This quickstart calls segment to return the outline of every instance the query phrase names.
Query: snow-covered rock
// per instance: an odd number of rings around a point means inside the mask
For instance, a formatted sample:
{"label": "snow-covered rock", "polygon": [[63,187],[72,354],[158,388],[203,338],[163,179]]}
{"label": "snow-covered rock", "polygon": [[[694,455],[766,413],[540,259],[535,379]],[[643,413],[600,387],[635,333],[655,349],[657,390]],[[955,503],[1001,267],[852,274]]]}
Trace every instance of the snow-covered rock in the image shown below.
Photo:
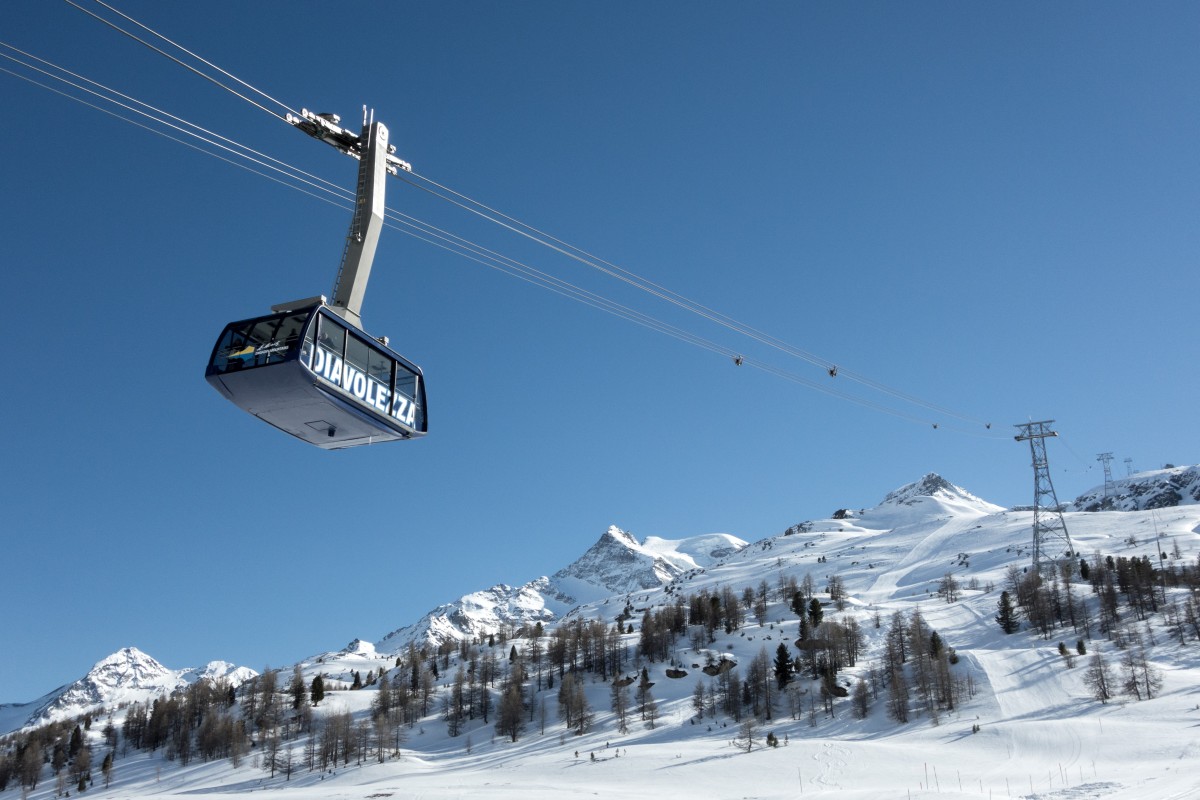
{"label": "snow-covered rock", "polygon": [[555,573],[550,579],[551,583],[578,601],[590,600],[608,596],[627,594],[663,586],[685,571],[709,565],[745,546],[746,542],[726,534],[715,534],[676,540],[648,537],[645,542],[639,542],[633,535],[612,525],[587,552],[569,566]]}
{"label": "snow-covered rock", "polygon": [[896,505],[911,506],[920,502],[925,498],[932,498],[945,501],[963,502],[980,506],[990,511],[999,511],[1000,507],[987,502],[948,481],[936,473],[928,473],[919,480],[894,490],[886,496],[880,505]]}
{"label": "snow-covered rock", "polygon": [[499,585],[463,596],[454,602],[443,604],[412,625],[395,630],[376,644],[381,652],[399,652],[411,642],[437,642],[482,637],[508,627],[551,623],[581,603],[662,587],[687,570],[706,567],[746,546],[744,541],[728,534],[709,534],[677,540],[649,537],[644,542],[612,525],[577,561],[547,577],[542,577],[521,586]]}
{"label": "snow-covered rock", "polygon": [[188,683],[193,683],[203,680],[215,681],[223,680],[235,687],[257,676],[258,672],[247,667],[235,665],[229,662],[219,660],[210,662],[203,667],[181,671],[183,679]]}
{"label": "snow-covered rock", "polygon": [[1070,506],[1070,510],[1091,512],[1098,511],[1121,511],[1144,510],[1200,503],[1200,466],[1188,466],[1143,472],[1115,480],[1107,493],[1103,484],[1079,496]]}
{"label": "snow-covered rock", "polygon": [[878,506],[863,513],[861,520],[873,526],[886,527],[897,527],[906,523],[940,515],[954,515],[981,516],[1001,512],[1003,508],[980,498],[934,473],[928,473],[919,480],[890,492]]}
{"label": "snow-covered rock", "polygon": [[555,596],[548,579],[543,577],[526,585],[517,587],[501,584],[462,596],[458,600],[440,605],[414,623],[391,632],[375,645],[382,652],[399,653],[412,641],[420,644],[456,640],[471,639],[493,633],[507,626],[552,622],[559,615],[547,607],[547,602],[554,604]]}

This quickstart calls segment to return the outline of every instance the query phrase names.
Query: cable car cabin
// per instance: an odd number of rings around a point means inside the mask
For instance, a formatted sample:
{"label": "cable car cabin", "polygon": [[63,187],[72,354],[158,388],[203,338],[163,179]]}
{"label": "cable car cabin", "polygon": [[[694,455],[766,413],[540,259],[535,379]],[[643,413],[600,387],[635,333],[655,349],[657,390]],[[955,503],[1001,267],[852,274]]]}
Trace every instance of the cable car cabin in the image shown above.
{"label": "cable car cabin", "polygon": [[327,450],[419,437],[427,432],[424,380],[421,369],[338,316],[321,301],[308,307],[227,324],[214,348],[204,376],[215,389],[242,409],[292,435]]}

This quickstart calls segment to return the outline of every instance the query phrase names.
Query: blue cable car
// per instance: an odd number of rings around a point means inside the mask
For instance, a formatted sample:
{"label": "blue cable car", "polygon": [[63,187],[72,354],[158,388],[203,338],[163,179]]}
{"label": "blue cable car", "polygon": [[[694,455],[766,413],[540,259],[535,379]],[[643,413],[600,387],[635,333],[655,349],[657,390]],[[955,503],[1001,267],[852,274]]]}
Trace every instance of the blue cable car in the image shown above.
{"label": "blue cable car", "polygon": [[271,307],[274,314],[228,323],[214,346],[205,373],[206,381],[234,404],[283,431],[326,450],[420,437],[428,433],[424,379],[420,368],[387,346],[387,338],[374,338],[362,331],[360,310],[383,221],[385,176],[400,169],[411,171],[411,166],[393,156],[384,125],[364,117],[362,132],[357,136],[339,127],[336,115],[305,112],[299,117],[288,116],[288,121],[307,133],[360,160],[356,207],[331,303],[321,296]]}

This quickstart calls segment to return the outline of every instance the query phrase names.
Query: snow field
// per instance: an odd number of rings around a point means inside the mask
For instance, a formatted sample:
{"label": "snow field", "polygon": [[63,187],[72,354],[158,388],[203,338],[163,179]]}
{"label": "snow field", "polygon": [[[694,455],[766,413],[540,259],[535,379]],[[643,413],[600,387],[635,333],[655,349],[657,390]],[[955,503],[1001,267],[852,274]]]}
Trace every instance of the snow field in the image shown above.
{"label": "snow field", "polygon": [[[1031,515],[956,496],[916,496],[845,519],[816,521],[805,531],[758,542],[666,586],[593,601],[574,609],[569,618],[611,620],[628,602],[636,629],[643,610],[674,602],[675,595],[776,583],[780,577],[811,575],[821,599],[829,576],[840,576],[849,596],[845,612],[826,604],[826,618],[855,617],[867,644],[867,654],[837,678],[846,687],[878,663],[891,614],[919,609],[925,620],[961,658],[954,674],[972,677],[976,693],[952,713],[942,712],[936,724],[919,712],[901,726],[887,717],[883,695],[873,700],[865,721],[852,716],[849,699],[836,701],[835,715],[792,718],[781,702],[773,719],[758,727],[759,744],[748,753],[732,745],[740,726],[724,717],[695,720],[690,698],[706,655],[733,657],[744,671],[762,647],[771,657],[781,641],[793,650],[799,622],[783,599],[773,599],[761,627],[748,612],[745,626],[696,653],[685,636],[678,641],[673,657],[689,676],[667,679],[663,661],[647,664],[660,714],[655,728],[647,728],[633,711],[628,735],[618,735],[607,682],[583,676],[595,723],[588,732],[577,736],[557,720],[555,691],[543,692],[548,716],[544,735],[535,718],[515,744],[475,719],[459,737],[450,737],[436,712],[409,731],[401,759],[271,779],[251,754],[236,770],[226,761],[180,767],[155,755],[118,759],[112,788],[88,790],[97,798],[221,798],[266,790],[282,800],[326,798],[429,798],[489,797],[518,800],[577,796],[625,798],[1005,798],[1200,798],[1200,648],[1194,640],[1180,646],[1154,617],[1152,659],[1163,674],[1163,689],[1153,700],[1096,702],[1083,684],[1086,655],[1070,670],[1056,648],[1060,640],[1073,650],[1078,634],[1062,627],[1043,640],[1027,629],[1006,637],[993,619],[1009,565],[1028,563]],[[1193,565],[1200,550],[1200,506],[1143,511],[1067,514],[1077,551],[1141,557],[1177,549]],[[338,681],[394,665],[395,656],[356,640],[349,648],[303,661],[306,682],[320,672]],[[368,715],[374,690],[331,691],[317,713]],[[959,601],[949,604],[936,595],[937,582],[949,571],[963,585]],[[1111,642],[1093,637],[1087,650],[1116,657]],[[46,780],[29,797],[50,800],[55,792]],[[444,687],[457,667],[456,655],[438,680]],[[524,639],[496,645],[502,659]],[[762,746],[768,731],[779,737],[781,747]],[[622,636],[632,656],[640,634]],[[1077,584],[1078,595],[1090,597],[1090,586]]]}

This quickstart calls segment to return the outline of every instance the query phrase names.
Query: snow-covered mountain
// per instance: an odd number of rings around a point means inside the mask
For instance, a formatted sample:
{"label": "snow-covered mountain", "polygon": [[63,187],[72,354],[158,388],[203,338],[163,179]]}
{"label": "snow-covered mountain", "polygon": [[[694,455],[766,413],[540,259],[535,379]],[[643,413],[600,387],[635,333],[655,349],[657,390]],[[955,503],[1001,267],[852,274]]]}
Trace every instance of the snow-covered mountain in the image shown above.
{"label": "snow-covered mountain", "polygon": [[178,670],[169,669],[150,656],[134,647],[126,647],[97,662],[87,674],[75,682],[55,690],[29,704],[5,706],[4,717],[18,723],[12,727],[36,725],[86,714],[102,707],[113,707],[126,703],[148,701],[198,681],[222,679],[235,687],[258,674],[253,670],[221,661],[213,661],[203,667]]}
{"label": "snow-covered mountain", "polygon": [[874,528],[889,528],[901,526],[908,519],[918,520],[942,515],[971,517],[990,515],[1005,510],[999,506],[982,499],[948,481],[936,473],[928,473],[919,480],[888,493],[879,505],[862,513],[860,522]]}
{"label": "snow-covered mountain", "polygon": [[[321,676],[328,692],[312,713],[314,736],[352,720],[370,745],[365,756],[324,769],[300,765],[318,747],[294,727],[283,751],[270,759],[257,738],[254,758],[173,763],[170,748],[121,755],[112,787],[90,786],[88,797],[145,800],[169,793],[214,796],[268,789],[289,800],[343,796],[451,798],[485,792],[502,800],[532,800],[584,793],[602,797],[744,796],[751,775],[755,797],[1097,797],[1120,800],[1195,796],[1197,639],[1194,623],[1187,622],[1200,547],[1200,503],[1098,514],[1067,510],[1071,539],[1080,552],[1113,557],[1116,564],[1151,563],[1167,579],[1152,585],[1168,601],[1155,613],[1132,614],[1125,598],[1103,630],[1099,595],[1079,576],[1055,596],[1083,614],[1050,621],[1048,632],[1023,619],[1021,630],[1007,635],[995,621],[1000,594],[1030,563],[1032,512],[1003,509],[932,473],[889,494],[875,508],[845,509],[749,544],[725,535],[642,541],[613,527],[569,567],[519,587],[501,585],[462,597],[374,644],[359,639],[296,664],[306,685]],[[791,599],[806,584],[834,634],[858,637],[861,645],[827,685],[806,666],[790,678],[765,719],[747,710],[739,722],[717,700],[732,685],[778,654],[814,653],[834,640],[806,638]],[[889,649],[912,632],[919,611],[927,642],[932,631],[956,656],[945,674],[957,698],[951,707],[932,701],[899,704],[913,716],[900,721],[888,672]],[[497,702],[517,657],[526,665],[519,737],[499,733],[498,715],[469,717],[452,733],[446,718],[458,678],[491,664]],[[101,662],[89,677],[106,686],[105,703],[188,680],[131,649]],[[385,685],[415,686],[416,674],[428,702],[385,749],[369,734]],[[605,652],[625,660],[603,676],[580,663],[553,673],[551,643],[593,631],[592,622],[604,623]],[[690,621],[658,658],[642,657],[643,634],[672,612],[696,614],[731,603],[744,613],[740,622],[708,626]],[[1124,695],[1117,684],[1106,703],[1098,698],[1088,676],[1097,654],[1105,658],[1116,683],[1131,665],[1156,679],[1152,697]],[[613,675],[635,676],[645,669],[656,709],[648,718],[630,707],[628,726],[617,723]],[[564,676],[574,669],[593,717],[584,731],[559,719]],[[396,666],[406,641],[462,644]],[[530,620],[546,625],[538,661],[533,638],[510,635]],[[247,719],[248,693],[220,719]],[[891,666],[900,680],[919,669],[914,657]],[[52,800],[53,781],[43,780],[32,800]],[[95,725],[88,735],[97,754],[105,745]],[[488,633],[510,634],[492,648]],[[76,708],[99,695],[82,692]],[[779,747],[762,746],[769,732]]]}
{"label": "snow-covered mountain", "polygon": [[684,572],[708,566],[746,546],[744,541],[728,534],[710,534],[676,540],[648,537],[643,542],[615,526],[611,526],[577,561],[547,577],[543,576],[520,586],[501,584],[462,596],[457,600],[437,607],[415,623],[391,632],[375,645],[380,652],[399,653],[411,642],[436,644],[442,641],[472,639],[505,629],[538,623],[549,625],[580,604],[665,586]]}
{"label": "snow-covered mountain", "polygon": [[1200,503],[1200,466],[1168,468],[1138,473],[1124,478],[1115,479],[1108,493],[1102,484],[1079,496],[1070,506],[1073,511],[1124,511],[1153,509]]}
{"label": "snow-covered mountain", "polygon": [[651,536],[641,543],[629,533],[612,526],[584,555],[567,567],[555,573],[549,580],[555,589],[577,603],[662,587],[687,570],[706,567],[744,547],[746,542],[727,534],[713,534],[672,541]]}
{"label": "snow-covered mountain", "polygon": [[[920,479],[905,485],[887,494],[878,505],[870,509],[838,509],[832,516],[832,520],[843,525],[853,525],[869,521],[871,526],[884,527],[901,525],[907,519],[921,519],[945,514],[974,516],[994,514],[1003,511],[1002,507],[982,499],[948,481],[936,473],[928,473]],[[817,523],[806,521],[792,526],[784,532],[785,536],[807,533],[813,530]]]}
{"label": "snow-covered mountain", "polygon": [[922,502],[928,498],[948,503],[965,504],[991,513],[1001,510],[1001,507],[990,503],[951,483],[936,473],[928,473],[918,481],[906,485],[889,493],[882,502],[881,506],[897,505],[902,506],[911,506]]}

